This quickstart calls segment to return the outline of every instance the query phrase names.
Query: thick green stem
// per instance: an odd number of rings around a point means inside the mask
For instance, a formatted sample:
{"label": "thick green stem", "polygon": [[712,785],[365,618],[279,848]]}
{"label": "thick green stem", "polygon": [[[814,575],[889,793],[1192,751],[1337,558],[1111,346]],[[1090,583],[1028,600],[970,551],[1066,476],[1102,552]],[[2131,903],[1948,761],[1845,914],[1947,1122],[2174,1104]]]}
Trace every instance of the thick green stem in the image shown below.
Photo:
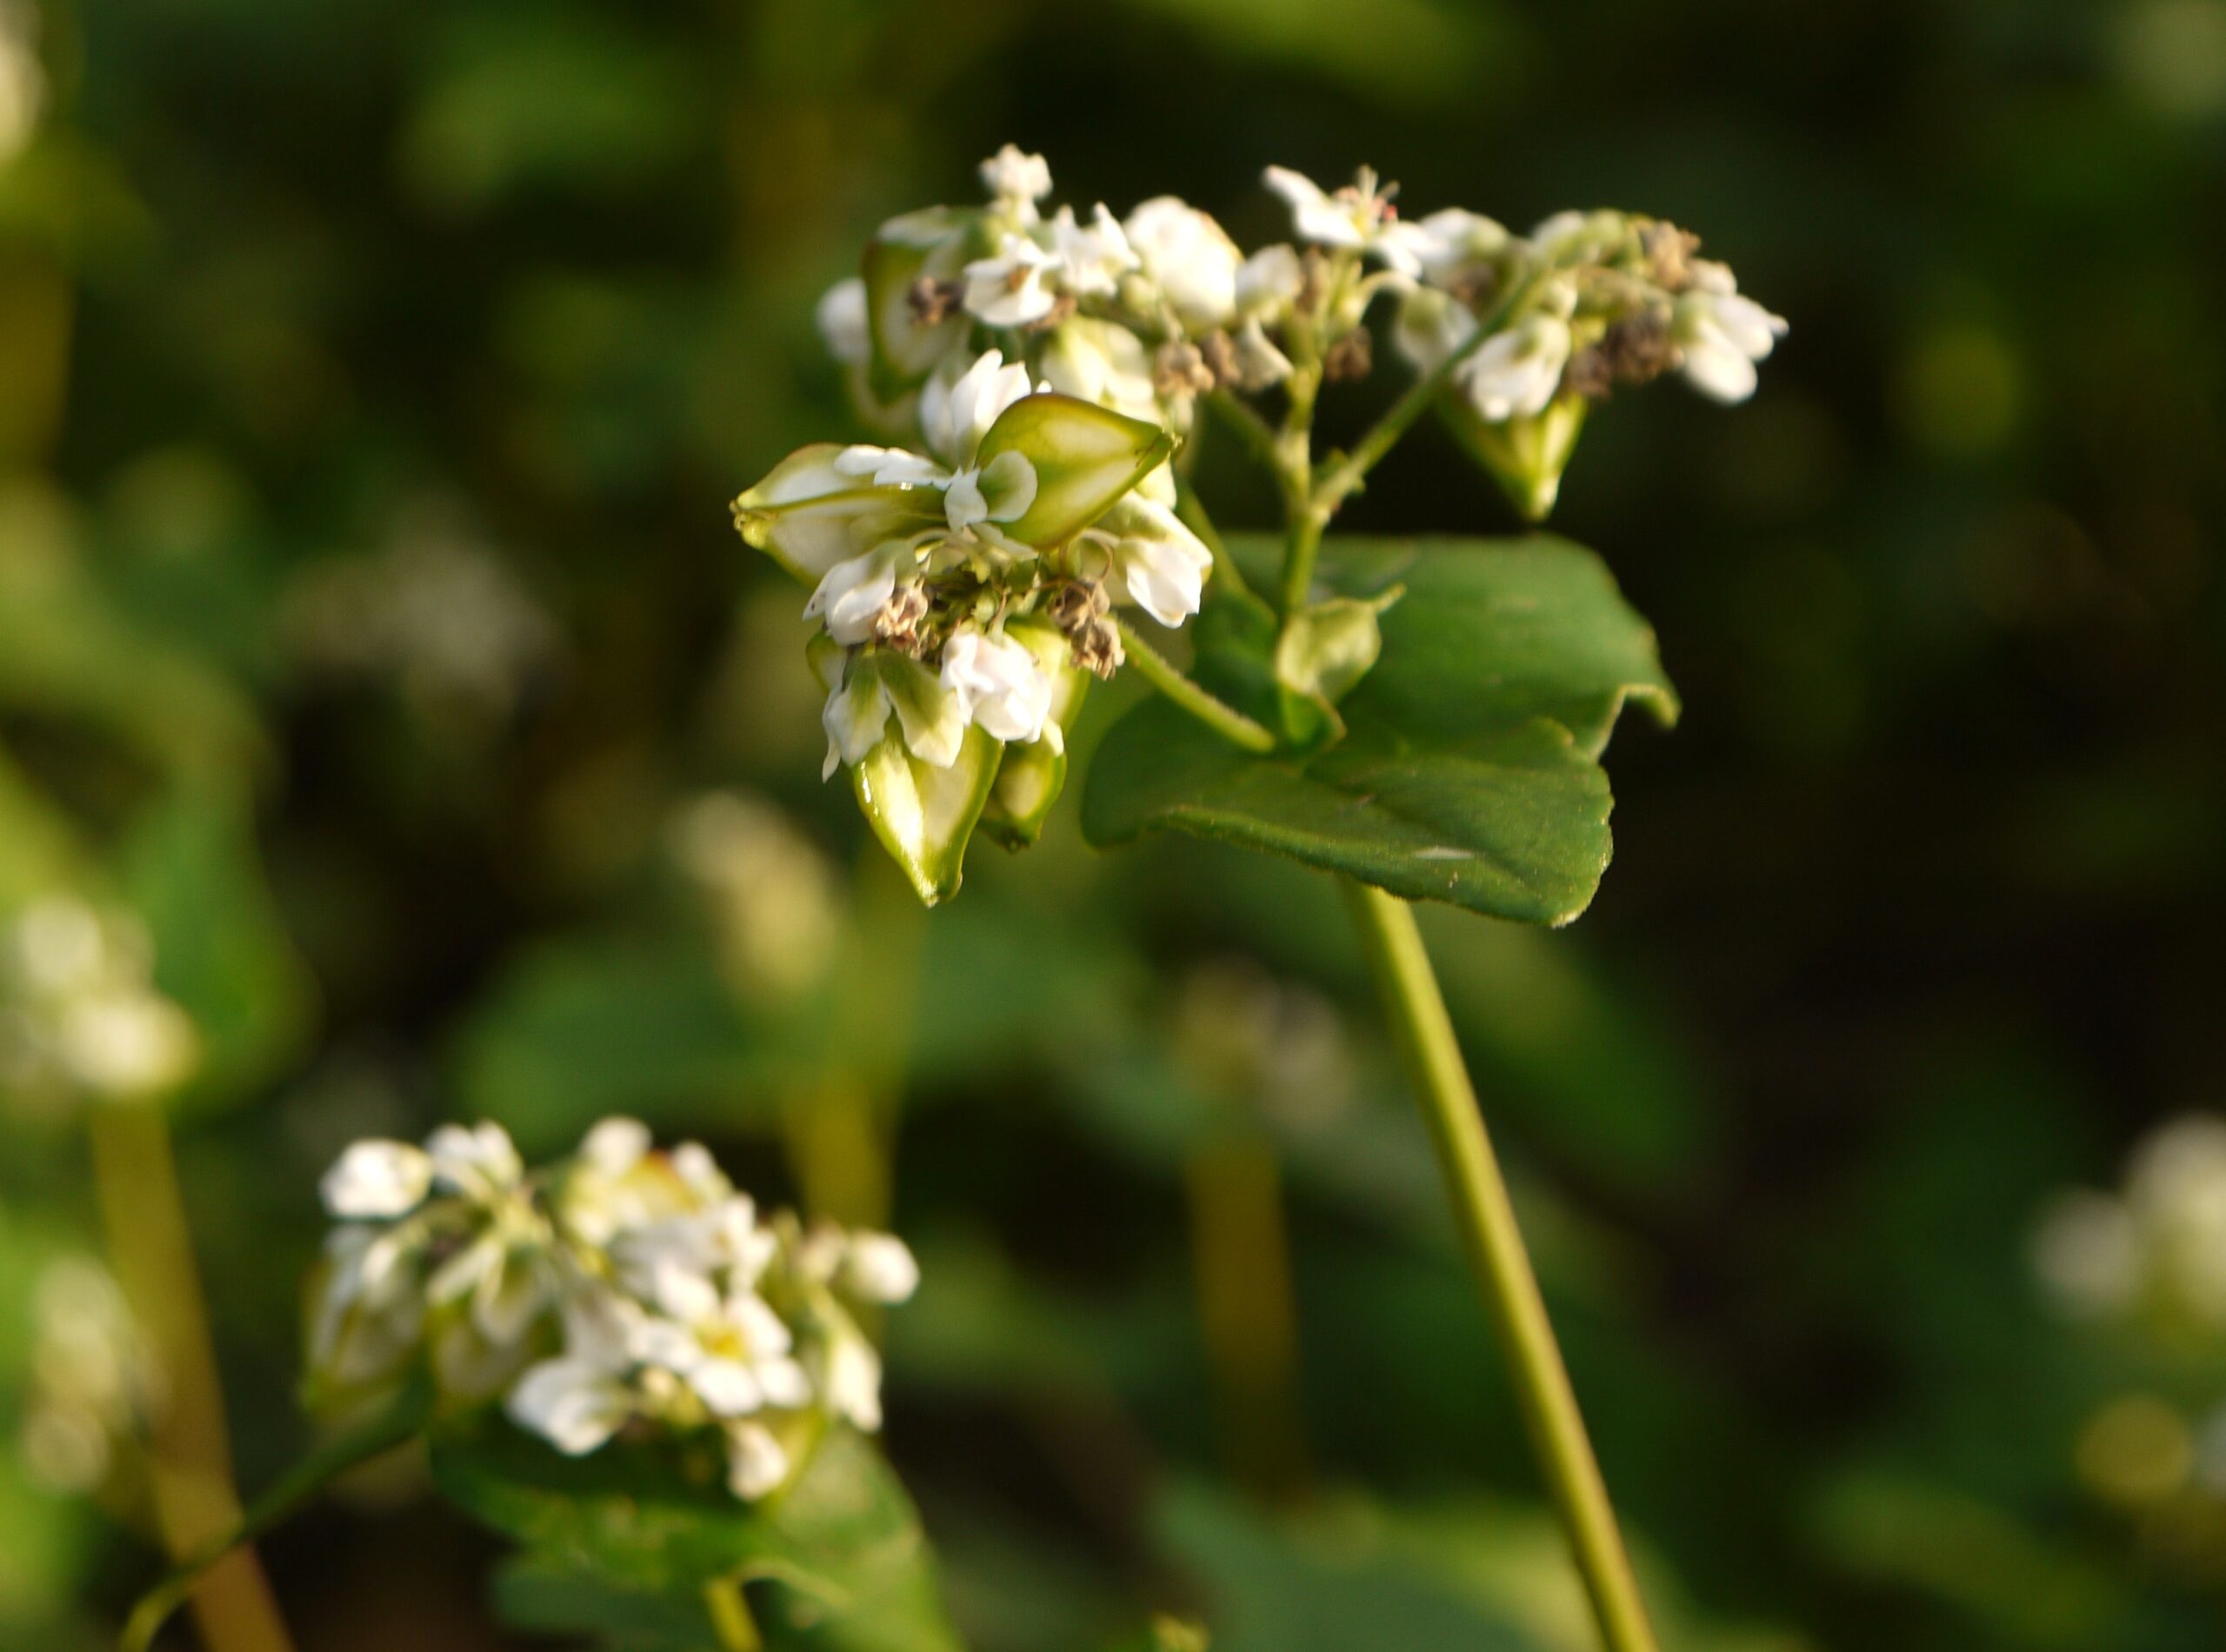
{"label": "thick green stem", "polygon": [[1348,882],[1347,894],[1401,1052],[1439,1157],[1462,1242],[1508,1357],[1531,1442],[1571,1542],[1608,1652],[1657,1652],[1657,1645],[1446,1009],[1413,914],[1404,902],[1376,889]]}
{"label": "thick green stem", "polygon": [[1264,756],[1276,749],[1276,740],[1271,730],[1224,703],[1184,675],[1161,655],[1125,620],[1116,620],[1129,663],[1135,665],[1147,680],[1170,701],[1239,747]]}

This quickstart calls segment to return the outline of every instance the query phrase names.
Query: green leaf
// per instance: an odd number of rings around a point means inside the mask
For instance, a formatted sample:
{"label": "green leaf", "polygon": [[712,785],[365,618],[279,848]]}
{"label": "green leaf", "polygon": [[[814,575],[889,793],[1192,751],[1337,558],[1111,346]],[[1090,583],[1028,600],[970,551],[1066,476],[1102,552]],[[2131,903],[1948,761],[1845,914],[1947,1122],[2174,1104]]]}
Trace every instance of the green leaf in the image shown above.
{"label": "green leaf", "polygon": [[983,469],[1003,452],[1016,451],[1027,458],[1036,473],[1037,490],[1030,509],[1003,529],[1014,539],[1039,549],[1061,543],[1097,518],[1174,451],[1175,438],[1160,427],[1063,394],[1041,393],[1023,397],[1004,409],[983,437],[976,463]]}
{"label": "green leaf", "polygon": [[[1572,543],[1543,536],[1518,541],[1343,539],[1324,543],[1319,574],[1336,592],[1366,598],[1403,582],[1408,596],[1382,616],[1382,660],[1340,706],[1350,734],[1325,750],[1256,757],[1231,746],[1163,701],[1138,705],[1100,746],[1084,795],[1084,835],[1099,846],[1127,842],[1149,830],[1173,830],[1291,856],[1414,899],[1437,899],[1493,916],[1559,925],[1589,905],[1610,856],[1610,787],[1598,761],[1625,702],[1636,696],[1664,725],[1675,721],[1678,702],[1657,660],[1651,629],[1626,605],[1598,558]],[[1199,676],[1227,697],[1257,704],[1266,667],[1246,626],[1201,628]],[[1256,541],[1236,546],[1240,555],[1270,555]]]}
{"label": "green leaf", "polygon": [[200,1068],[177,1100],[182,1106],[234,1102],[250,1096],[295,1057],[312,1029],[316,1009],[315,983],[292,943],[263,875],[249,800],[220,785],[184,784],[137,816],[118,847],[117,872],[122,894],[147,926],[155,951],[155,984],[192,1018],[202,1041]]}
{"label": "green leaf", "polygon": [[[620,1629],[619,1612],[637,1629],[682,1618],[710,1582],[735,1579],[750,1584],[750,1603],[767,1647],[781,1652],[957,1652],[959,1644],[944,1615],[931,1557],[909,1498],[873,1443],[839,1429],[823,1438],[798,1478],[777,1496],[752,1506],[731,1497],[712,1463],[697,1477],[676,1460],[648,1449],[616,1445],[583,1458],[568,1458],[495,1418],[435,1437],[432,1461],[437,1485],[468,1515],[522,1544],[531,1558],[529,1575],[545,1582],[522,1602],[516,1584],[503,1597],[539,1629]],[[585,1580],[571,1592],[572,1622],[550,1621],[563,1603],[544,1583],[559,1575]],[[648,1597],[663,1597],[664,1607],[653,1614]]]}

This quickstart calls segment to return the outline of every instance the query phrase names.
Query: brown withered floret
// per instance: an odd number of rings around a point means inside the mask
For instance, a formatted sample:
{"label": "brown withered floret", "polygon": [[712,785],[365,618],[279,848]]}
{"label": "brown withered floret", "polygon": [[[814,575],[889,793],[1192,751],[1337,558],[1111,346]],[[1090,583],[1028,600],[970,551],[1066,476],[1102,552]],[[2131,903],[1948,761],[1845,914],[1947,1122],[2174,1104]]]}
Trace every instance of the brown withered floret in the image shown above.
{"label": "brown withered floret", "polygon": [[1070,638],[1075,665],[1103,679],[1110,679],[1124,661],[1124,654],[1118,630],[1110,620],[1100,618],[1090,621]]}
{"label": "brown withered floret", "polygon": [[1198,346],[1203,363],[1212,376],[1217,388],[1231,388],[1241,384],[1242,372],[1235,342],[1226,330],[1216,330],[1200,341]]}
{"label": "brown withered floret", "polygon": [[1324,378],[1330,382],[1356,381],[1366,377],[1373,369],[1373,336],[1365,326],[1359,326],[1340,337],[1325,354],[1323,365]]}
{"label": "brown withered floret", "polygon": [[1155,391],[1163,397],[1171,398],[1185,394],[1200,394],[1213,390],[1216,380],[1197,345],[1178,339],[1162,345],[1155,356],[1153,382]]}
{"label": "brown withered floret", "polygon": [[1655,310],[1636,312],[1612,323],[1596,343],[1574,353],[1564,371],[1562,389],[1596,401],[1606,399],[1616,387],[1645,384],[1674,364],[1676,355],[1666,317]]}
{"label": "brown withered floret", "polygon": [[940,323],[958,312],[962,303],[963,287],[956,281],[940,281],[923,276],[915,280],[908,290],[908,300],[916,320],[922,325],[931,326]]}
{"label": "brown withered floret", "polygon": [[926,591],[917,585],[900,586],[874,616],[873,630],[876,642],[916,658],[924,646],[918,628],[929,611],[930,603]]}
{"label": "brown withered floret", "polygon": [[1641,250],[1651,267],[1654,280],[1664,290],[1672,293],[1682,292],[1692,285],[1691,257],[1702,243],[1698,236],[1665,221],[1654,221],[1643,226],[1639,232]]}

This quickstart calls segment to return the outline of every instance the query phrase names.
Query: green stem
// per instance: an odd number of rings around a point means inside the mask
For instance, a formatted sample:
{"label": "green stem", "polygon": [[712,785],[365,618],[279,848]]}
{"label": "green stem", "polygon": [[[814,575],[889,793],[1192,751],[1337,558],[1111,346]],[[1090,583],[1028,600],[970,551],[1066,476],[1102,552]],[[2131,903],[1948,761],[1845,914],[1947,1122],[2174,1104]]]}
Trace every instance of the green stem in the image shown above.
{"label": "green stem", "polygon": [[1136,666],[1150,683],[1169,699],[1236,745],[1263,756],[1276,749],[1276,737],[1268,729],[1219,699],[1183,674],[1161,655],[1125,620],[1116,620],[1129,663]]}
{"label": "green stem", "polygon": [[1176,510],[1177,516],[1205,545],[1214,559],[1214,577],[1220,590],[1243,596],[1251,596],[1250,586],[1207,510],[1194,490],[1185,483],[1179,488]]}
{"label": "green stem", "polygon": [[[117,1278],[161,1362],[168,1389],[147,1429],[147,1462],[155,1521],[172,1561],[183,1561],[238,1523],[242,1512],[233,1479],[220,1373],[170,1129],[159,1102],[93,1105],[86,1118],[95,1188]],[[208,1565],[194,1568],[191,1584],[172,1604],[190,1595],[203,1639],[214,1652],[291,1652],[291,1641],[259,1561],[227,1541]]]}
{"label": "green stem", "polygon": [[1236,432],[1257,460],[1273,470],[1280,468],[1276,433],[1257,410],[1228,389],[1216,389],[1205,397],[1206,405]]}
{"label": "green stem", "polygon": [[166,1620],[193,1592],[205,1575],[229,1555],[285,1520],[340,1475],[409,1442],[423,1429],[432,1409],[430,1384],[419,1378],[370,1422],[317,1448],[249,1507],[237,1526],[183,1561],[137,1602],[118,1642],[122,1652],[146,1652]]}
{"label": "green stem", "polygon": [[740,1582],[733,1578],[719,1578],[705,1584],[703,1591],[705,1605],[723,1652],[761,1652],[764,1643],[748,1607]]}
{"label": "green stem", "polygon": [[1531,1442],[1572,1544],[1603,1641],[1610,1652],[1658,1652],[1656,1642],[1448,1014],[1413,914],[1406,903],[1378,889],[1348,882],[1349,901],[1444,1175],[1463,1244],[1510,1362]]}
{"label": "green stem", "polygon": [[1513,284],[1507,296],[1473,332],[1430,372],[1414,382],[1350,450],[1326,466],[1312,489],[1311,502],[1324,524],[1438,396],[1462,363],[1504,327],[1517,309],[1530,298],[1544,272],[1541,271]]}

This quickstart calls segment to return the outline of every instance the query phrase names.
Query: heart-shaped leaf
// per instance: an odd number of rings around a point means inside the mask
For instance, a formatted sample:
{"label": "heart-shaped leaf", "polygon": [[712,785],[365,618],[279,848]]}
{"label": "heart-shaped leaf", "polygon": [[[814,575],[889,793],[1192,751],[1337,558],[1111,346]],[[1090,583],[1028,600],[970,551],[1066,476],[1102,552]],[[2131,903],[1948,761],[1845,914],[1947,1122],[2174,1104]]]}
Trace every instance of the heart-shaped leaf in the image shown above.
{"label": "heart-shaped leaf", "polygon": [[[1652,634],[1594,555],[1566,541],[1541,536],[1513,541],[1342,539],[1324,543],[1318,575],[1336,593],[1367,598],[1403,583],[1406,596],[1381,616],[1382,658],[1340,704],[1347,737],[1310,755],[1253,756],[1231,745],[1172,705],[1156,699],[1135,708],[1109,735],[1095,756],[1083,801],[1084,835],[1100,846],[1126,842],[1150,829],[1174,830],[1286,855],[1413,898],[1436,898],[1493,916],[1556,924],[1570,922],[1589,904],[1610,857],[1610,785],[1598,761],[1625,701],[1636,697],[1664,725],[1675,720],[1678,703],[1657,659]],[[1256,627],[1202,627],[1200,677],[1241,703],[1256,704],[1263,663],[1238,649]],[[1265,542],[1232,541],[1241,559],[1272,556]]]}

